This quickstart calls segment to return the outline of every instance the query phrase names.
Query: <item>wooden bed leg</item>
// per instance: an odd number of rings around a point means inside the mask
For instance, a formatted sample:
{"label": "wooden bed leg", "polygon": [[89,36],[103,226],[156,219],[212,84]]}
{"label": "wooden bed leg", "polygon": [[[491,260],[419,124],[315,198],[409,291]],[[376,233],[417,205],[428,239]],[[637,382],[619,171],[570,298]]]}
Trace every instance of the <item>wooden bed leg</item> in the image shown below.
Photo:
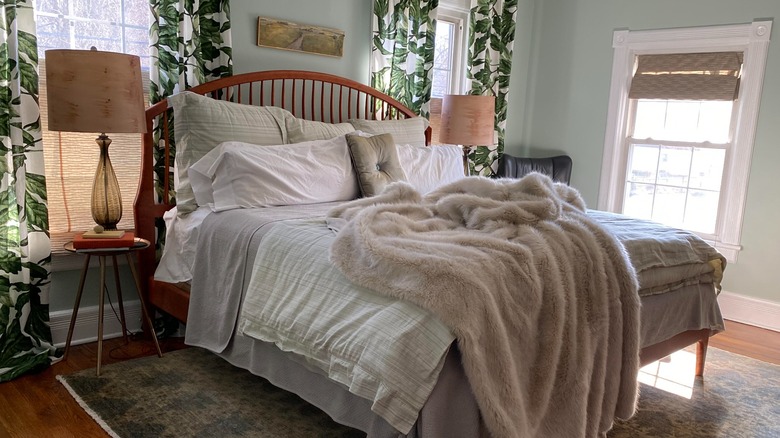
{"label": "wooden bed leg", "polygon": [[709,333],[696,342],[696,362],[695,377],[703,377],[704,370],[709,339]]}

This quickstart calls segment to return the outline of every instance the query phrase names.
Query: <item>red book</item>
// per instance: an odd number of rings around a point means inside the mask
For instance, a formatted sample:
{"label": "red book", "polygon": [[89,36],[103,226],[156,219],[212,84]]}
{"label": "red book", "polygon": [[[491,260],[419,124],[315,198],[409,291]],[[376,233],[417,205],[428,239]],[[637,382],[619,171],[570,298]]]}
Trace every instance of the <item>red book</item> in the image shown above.
{"label": "red book", "polygon": [[110,238],[106,239],[94,238],[83,238],[82,234],[78,234],[74,237],[73,244],[74,249],[80,250],[85,249],[110,249],[129,248],[134,245],[134,232],[125,232],[121,238]]}

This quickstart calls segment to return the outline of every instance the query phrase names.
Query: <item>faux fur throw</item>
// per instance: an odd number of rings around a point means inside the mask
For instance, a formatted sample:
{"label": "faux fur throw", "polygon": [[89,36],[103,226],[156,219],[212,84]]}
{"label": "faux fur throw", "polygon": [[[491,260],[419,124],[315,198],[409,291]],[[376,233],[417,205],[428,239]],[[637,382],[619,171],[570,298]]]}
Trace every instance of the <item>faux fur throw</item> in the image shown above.
{"label": "faux fur throw", "polygon": [[405,182],[392,183],[378,196],[356,200],[333,209],[328,215],[334,223],[344,221],[331,248],[331,259],[351,281],[385,294],[409,300],[437,315],[455,334],[468,378],[487,428],[493,437],[595,437],[609,429],[615,417],[628,418],[634,413],[637,394],[639,301],[635,273],[622,246],[584,213],[585,206],[577,191],[538,173],[516,180],[496,180],[473,176],[447,185],[423,197]]}

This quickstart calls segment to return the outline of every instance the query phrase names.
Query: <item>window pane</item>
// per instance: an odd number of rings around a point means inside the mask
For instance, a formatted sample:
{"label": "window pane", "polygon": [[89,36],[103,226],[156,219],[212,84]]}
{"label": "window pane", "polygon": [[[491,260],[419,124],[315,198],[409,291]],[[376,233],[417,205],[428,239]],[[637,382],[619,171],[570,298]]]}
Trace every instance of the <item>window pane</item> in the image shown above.
{"label": "window pane", "polygon": [[671,139],[689,141],[696,141],[698,133],[698,115],[700,106],[699,102],[685,101],[668,101],[664,138]]}
{"label": "window pane", "polygon": [[628,181],[638,182],[655,183],[656,177],[657,167],[659,152],[659,147],[652,145],[632,145],[630,151],[628,177]]}
{"label": "window pane", "polygon": [[651,138],[660,139],[664,129],[666,114],[667,101],[655,100],[643,100],[637,101],[636,117],[633,138]]}
{"label": "window pane", "polygon": [[72,14],[77,17],[87,18],[93,20],[100,20],[110,22],[121,22],[120,5],[122,1],[112,0],[71,0]]}
{"label": "window pane", "polygon": [[138,26],[145,29],[148,32],[152,17],[148,1],[125,1],[124,4],[125,20],[126,24]]}
{"label": "window pane", "polygon": [[652,220],[676,227],[683,226],[683,216],[685,211],[686,193],[686,189],[675,187],[671,187],[657,186],[653,208],[652,216]]}
{"label": "window pane", "polygon": [[37,0],[35,6],[36,12],[48,12],[56,14],[64,15],[68,15],[68,0]]}
{"label": "window pane", "polygon": [[692,148],[682,147],[669,147],[665,146],[661,147],[657,183],[660,184],[671,185],[683,187],[687,187],[688,183],[691,159]]}
{"label": "window pane", "polygon": [[707,189],[713,191],[720,191],[725,158],[725,150],[721,149],[714,149],[694,148],[690,179],[690,188],[696,188]]}
{"label": "window pane", "polygon": [[76,34],[75,49],[89,49],[94,46],[101,51],[122,52],[121,35],[119,27],[108,23],[82,22],[75,22],[75,28]]}
{"label": "window pane", "polygon": [[641,99],[637,101],[636,114],[632,137],[639,139],[650,138],[658,140],[671,140],[697,142],[707,141],[722,144],[730,141],[730,125],[733,102],[711,101],[682,101]]}
{"label": "window pane", "polygon": [[454,28],[454,24],[449,22],[439,20],[437,23],[435,41],[434,67],[437,68],[450,70],[452,61],[451,56],[451,45],[452,35]]}
{"label": "window pane", "polygon": [[452,75],[453,65],[452,46],[455,27],[454,23],[441,20],[437,20],[434,57],[433,79],[431,92],[433,97],[441,97],[452,92]]}
{"label": "window pane", "polygon": [[730,134],[729,136],[732,109],[734,105],[733,102],[713,101],[705,101],[701,103],[698,128],[699,134],[699,141],[709,141],[715,143],[726,143],[730,141]]}
{"label": "window pane", "polygon": [[39,54],[43,54],[45,50],[63,48],[70,48],[69,21],[63,18],[43,16],[39,16],[36,23],[36,27],[38,47]]}
{"label": "window pane", "polygon": [[655,186],[650,184],[645,184],[629,182],[626,185],[623,207],[623,214],[638,218],[647,219],[651,218],[654,193],[655,193]]}
{"label": "window pane", "polygon": [[715,230],[719,198],[719,192],[702,190],[689,190],[688,195],[683,227],[690,230],[709,234],[713,234]]}

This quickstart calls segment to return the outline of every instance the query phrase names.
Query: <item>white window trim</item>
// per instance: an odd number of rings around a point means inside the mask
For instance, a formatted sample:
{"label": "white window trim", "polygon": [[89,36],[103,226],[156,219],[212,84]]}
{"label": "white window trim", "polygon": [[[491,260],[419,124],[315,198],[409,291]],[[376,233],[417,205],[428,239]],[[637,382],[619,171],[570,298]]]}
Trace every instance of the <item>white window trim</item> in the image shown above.
{"label": "white window trim", "polygon": [[635,56],[647,54],[668,53],[688,53],[722,51],[744,51],[743,72],[740,84],[739,96],[734,109],[736,124],[732,141],[733,146],[728,153],[724,171],[719,209],[719,219],[716,226],[716,240],[711,242],[729,261],[735,262],[741,247],[741,234],[751,162],[772,23],[771,21],[755,21],[749,24],[673,29],[636,31],[618,30],[613,33],[613,65],[598,204],[598,209],[614,212],[621,211],[627,162],[627,148],[622,146],[628,132],[630,110],[628,97]]}

